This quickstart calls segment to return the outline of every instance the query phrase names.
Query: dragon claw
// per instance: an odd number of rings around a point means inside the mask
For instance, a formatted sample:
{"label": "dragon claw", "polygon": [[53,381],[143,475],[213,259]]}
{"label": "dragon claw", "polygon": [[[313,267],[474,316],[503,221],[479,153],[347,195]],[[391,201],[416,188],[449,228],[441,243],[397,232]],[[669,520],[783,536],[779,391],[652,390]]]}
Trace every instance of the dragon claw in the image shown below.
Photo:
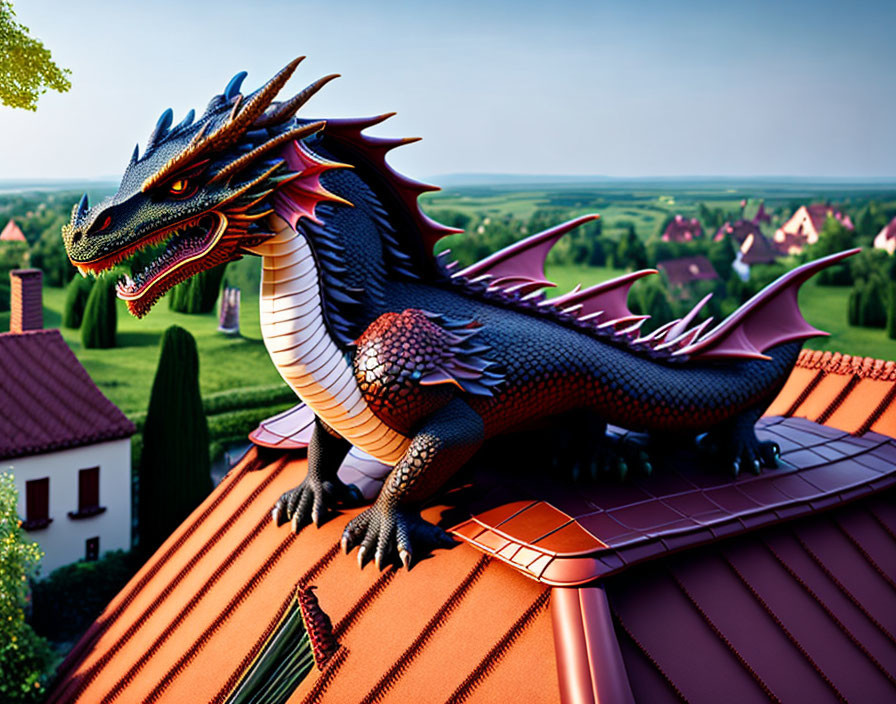
{"label": "dragon claw", "polygon": [[444,530],[425,521],[416,513],[391,506],[377,503],[372,506],[351,520],[345,529],[342,539],[343,549],[349,553],[354,546],[359,546],[358,564],[362,568],[372,558],[378,569],[382,570],[391,563],[399,563],[408,569],[411,565],[415,548],[431,549],[451,546],[455,543]]}

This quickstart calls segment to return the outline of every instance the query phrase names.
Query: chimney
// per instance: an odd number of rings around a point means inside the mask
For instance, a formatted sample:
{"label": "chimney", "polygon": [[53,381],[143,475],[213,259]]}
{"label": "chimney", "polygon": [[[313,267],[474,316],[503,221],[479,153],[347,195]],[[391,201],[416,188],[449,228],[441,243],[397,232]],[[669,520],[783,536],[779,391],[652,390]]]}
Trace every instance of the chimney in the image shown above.
{"label": "chimney", "polygon": [[42,300],[42,273],[40,269],[19,269],[10,272],[11,296],[10,332],[19,333],[31,330],[39,330],[43,328]]}

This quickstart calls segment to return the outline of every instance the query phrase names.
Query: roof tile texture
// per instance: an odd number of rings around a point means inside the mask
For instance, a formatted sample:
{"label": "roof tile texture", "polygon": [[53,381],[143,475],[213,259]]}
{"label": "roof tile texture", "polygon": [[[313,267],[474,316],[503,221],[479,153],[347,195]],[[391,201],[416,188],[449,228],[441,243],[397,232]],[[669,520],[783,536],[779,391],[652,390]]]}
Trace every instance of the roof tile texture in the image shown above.
{"label": "roof tile texture", "polygon": [[56,329],[0,334],[0,455],[2,459],[35,454],[127,437],[134,433],[135,427],[98,389]]}

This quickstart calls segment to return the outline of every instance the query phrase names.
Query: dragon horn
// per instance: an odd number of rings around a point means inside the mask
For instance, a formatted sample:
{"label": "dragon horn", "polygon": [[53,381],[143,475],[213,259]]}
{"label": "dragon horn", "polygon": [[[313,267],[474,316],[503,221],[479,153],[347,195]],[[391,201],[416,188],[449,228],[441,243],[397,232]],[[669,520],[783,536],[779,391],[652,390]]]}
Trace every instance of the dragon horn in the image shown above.
{"label": "dragon horn", "polygon": [[207,137],[209,147],[217,148],[228,146],[238,138],[267,108],[275,97],[292,75],[298,65],[305,57],[303,56],[292,61],[263,86],[239,104],[239,109],[234,111],[229,119],[218,129]]}
{"label": "dragon horn", "polygon": [[233,76],[225,88],[223,96],[226,101],[229,101],[235,97],[240,91],[242,83],[247,75],[247,71],[241,71]]}
{"label": "dragon horn", "polygon": [[89,208],[88,194],[85,192],[82,196],[78,206],[77,216],[76,216],[79,221],[83,216],[85,216]]}
{"label": "dragon horn", "polygon": [[319,79],[308,86],[292,98],[278,105],[271,111],[261,115],[255,122],[253,126],[262,127],[279,124],[292,117],[322,88],[328,83],[336,78],[340,77],[340,74],[330,74]]}
{"label": "dragon horn", "polygon": [[141,191],[146,192],[169,177],[185,164],[190,162],[206,151],[225,148],[234,143],[245,130],[265,111],[279,91],[291,76],[297,66],[306,57],[302,56],[295,59],[280,71],[267,83],[244,100],[241,95],[237,95],[230,117],[217,129],[205,136],[205,131],[209,123],[204,123],[201,129],[181,153],[173,157],[154,174],[148,177],[141,186]]}

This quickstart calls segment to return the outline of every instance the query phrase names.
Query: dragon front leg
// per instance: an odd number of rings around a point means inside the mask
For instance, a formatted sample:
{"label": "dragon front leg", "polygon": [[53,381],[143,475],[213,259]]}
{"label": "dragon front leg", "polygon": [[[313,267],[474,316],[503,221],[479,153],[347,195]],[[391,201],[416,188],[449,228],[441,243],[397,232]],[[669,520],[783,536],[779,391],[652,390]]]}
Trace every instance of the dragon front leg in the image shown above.
{"label": "dragon front leg", "polygon": [[310,522],[319,526],[331,509],[339,503],[356,503],[364,499],[356,487],[343,484],[336,474],[351,445],[328,428],[320,419],[316,419],[308,449],[307,476],[297,487],[283,494],[274,506],[272,516],[278,526],[290,521],[295,533]]}
{"label": "dragon front leg", "polygon": [[419,504],[433,493],[473,455],[483,442],[484,426],[481,417],[460,399],[455,399],[423,421],[407,450],[388,476],[374,504],[349,522],[342,536],[342,546],[347,554],[357,545],[359,566],[363,567],[372,557],[379,568],[397,557],[408,568],[415,552],[453,545],[453,541],[444,530],[425,521],[419,515]]}

